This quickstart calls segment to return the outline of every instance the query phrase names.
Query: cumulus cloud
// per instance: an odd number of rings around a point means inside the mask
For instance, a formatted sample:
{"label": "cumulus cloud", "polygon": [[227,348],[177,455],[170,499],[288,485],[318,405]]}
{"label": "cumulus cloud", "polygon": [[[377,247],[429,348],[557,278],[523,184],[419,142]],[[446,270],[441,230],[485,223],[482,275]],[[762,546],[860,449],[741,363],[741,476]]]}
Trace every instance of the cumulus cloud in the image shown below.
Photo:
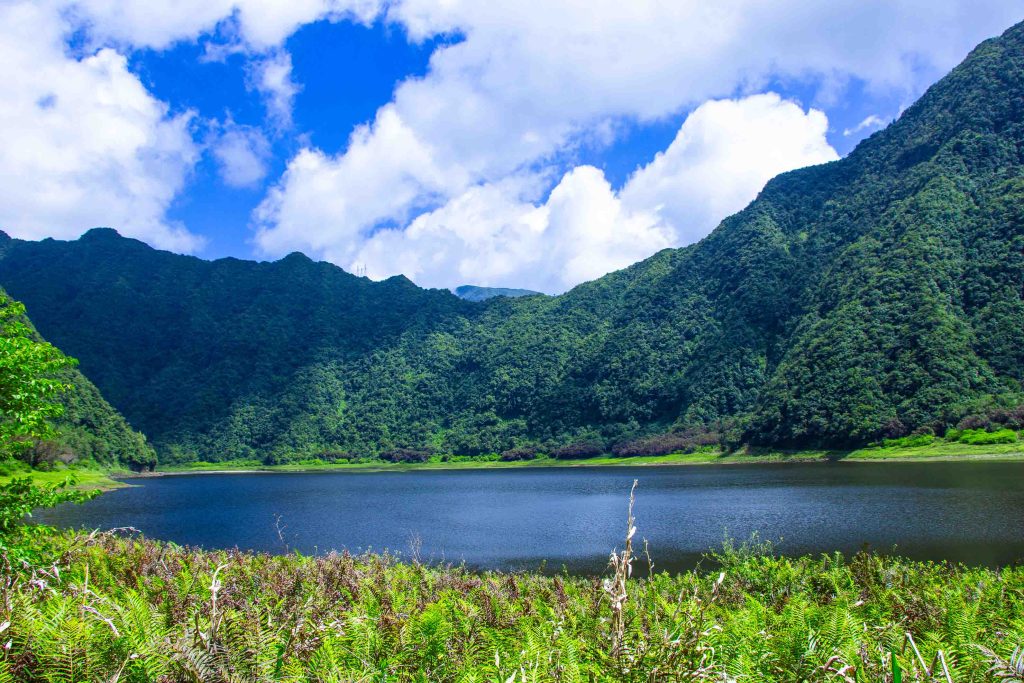
{"label": "cumulus cloud", "polygon": [[442,287],[464,282],[494,286],[521,286],[553,294],[633,263],[661,249],[694,241],[708,232],[719,219],[745,206],[771,177],[780,172],[838,158],[826,141],[827,119],[821,111],[806,111],[772,93],[735,100],[711,101],[697,108],[684,122],[671,146],[634,174],[617,195],[598,168],[580,165],[563,176],[544,203],[531,201],[541,179],[518,177],[472,187],[439,208],[415,218],[407,228],[380,230],[367,237],[350,234],[347,244],[362,244],[357,253],[338,254],[343,265],[366,268],[368,275],[379,278],[402,272],[423,285]]}
{"label": "cumulus cloud", "polygon": [[[405,0],[387,5],[387,19],[403,26],[414,40],[457,34],[463,39],[436,49],[426,76],[405,81],[371,124],[358,130],[346,152],[332,156],[313,149],[302,150],[256,215],[258,247],[268,256],[304,248],[344,265],[365,247],[360,244],[386,225],[390,241],[419,213],[523,173],[556,167],[580,145],[611,141],[617,128],[662,119],[712,99],[759,92],[773,78],[806,79],[832,91],[851,78],[862,79],[868,89],[915,93],[962,58],[974,43],[1017,20],[1015,9],[995,0],[982,0],[984,8],[958,0],[863,0],[831,3],[726,1],[722,2],[630,2],[550,3],[527,13],[518,1]],[[765,125],[736,145],[711,140],[714,155],[704,154],[700,119],[622,193],[625,215],[651,211],[684,242],[698,238],[759,187],[770,173],[792,167],[794,159],[807,164],[835,157],[822,138],[823,113],[807,113],[775,143],[776,131]],[[386,149],[381,169],[359,174],[368,150]],[[738,109],[721,103],[717,116],[756,115],[756,101]],[[661,187],[670,188],[700,211],[674,208]],[[394,131],[402,130],[411,153],[395,154]],[[784,107],[762,100],[760,107],[790,122]],[[328,208],[306,208],[312,197],[323,198]],[[734,176],[722,175],[715,166],[733,168]],[[718,173],[715,184],[696,180]]]}
{"label": "cumulus cloud", "polygon": [[170,116],[165,105],[152,97],[128,69],[125,56],[106,48],[80,60],[65,55],[64,34],[66,27],[59,16],[41,3],[24,2],[0,5],[0,189],[0,227],[15,236],[34,239],[44,237],[71,238],[94,226],[116,226],[123,234],[139,237],[161,247],[187,252],[199,247],[202,239],[166,219],[167,208],[184,183],[199,154],[190,129],[190,114]]}
{"label": "cumulus cloud", "polygon": [[210,34],[221,25],[243,47],[255,52],[269,51],[278,47],[301,26],[316,21],[349,19],[365,23],[373,20],[381,11],[381,0],[215,0],[176,0],[172,2],[141,2],[137,0],[68,0],[58,4],[78,22],[86,26],[94,44],[104,44],[111,41],[135,47],[165,48],[177,41],[192,40],[203,34]]}
{"label": "cumulus cloud", "polygon": [[255,187],[263,180],[267,173],[267,161],[270,153],[269,144],[265,136],[254,127],[229,124],[212,145],[212,152],[217,162],[222,180],[229,186],[237,188]]}
{"label": "cumulus cloud", "polygon": [[459,281],[498,286],[516,286],[554,293],[628,265],[674,243],[672,231],[651,215],[626,211],[619,202],[602,172],[591,166],[580,166],[567,173],[540,206],[521,199],[523,185],[533,184],[520,178],[474,187],[438,209],[418,216],[407,229],[390,229],[379,231],[366,241],[353,260],[353,266],[364,265],[369,276],[378,278],[401,272],[425,286],[445,287]]}
{"label": "cumulus cloud", "polygon": [[837,153],[827,142],[828,119],[823,112],[813,109],[805,113],[797,103],[782,100],[777,94],[769,93],[736,100],[710,101],[697,108],[684,122],[670,146],[649,164],[632,175],[621,193],[621,199],[628,206],[654,212],[674,228],[680,244],[691,243],[707,234],[722,218],[738,211],[751,201],[769,179],[784,171],[838,159]]}
{"label": "cumulus cloud", "polygon": [[352,134],[346,155],[334,158],[312,149],[303,150],[290,162],[283,178],[257,210],[256,219],[265,228],[256,234],[259,244],[267,252],[276,254],[301,249],[336,262],[346,262],[359,247],[359,239],[365,230],[388,222],[404,225],[414,210],[439,197],[453,196],[456,189],[466,184],[463,172],[453,167],[442,168],[436,163],[434,154],[397,115],[393,109],[386,107],[379,112],[374,126],[360,126]]}

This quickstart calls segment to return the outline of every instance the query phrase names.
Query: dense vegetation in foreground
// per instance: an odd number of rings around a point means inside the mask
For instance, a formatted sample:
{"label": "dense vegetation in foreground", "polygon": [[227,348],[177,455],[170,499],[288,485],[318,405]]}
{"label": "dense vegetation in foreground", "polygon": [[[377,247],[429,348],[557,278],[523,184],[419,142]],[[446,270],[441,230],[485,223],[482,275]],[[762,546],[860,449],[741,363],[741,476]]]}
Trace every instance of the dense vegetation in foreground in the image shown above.
{"label": "dense vegetation in foreground", "polygon": [[1018,406],[1024,397],[1024,23],[981,45],[888,128],[873,135],[842,160],[781,175],[768,183],[757,199],[695,246],[669,250],[556,297],[497,298],[474,304],[442,291],[420,289],[401,276],[377,284],[296,254],[270,264],[227,259],[212,262],[161,252],[102,228],[71,242],[0,239],[0,284],[22,301],[44,337],[82,360],[82,368],[107,399],[152,440],[163,463],[254,458],[268,464],[312,457],[350,457],[407,451],[474,456],[523,448],[581,453],[634,447],[657,435],[703,434],[729,449],[742,443],[777,448],[852,448],[925,430],[941,436],[971,414]]}
{"label": "dense vegetation in foreground", "polygon": [[729,550],[716,556],[714,569],[671,576],[593,578],[473,572],[459,567],[434,567],[383,556],[275,556],[237,552],[208,552],[108,534],[46,536],[31,545],[33,556],[52,561],[5,567],[0,588],[0,618],[6,647],[0,660],[0,676],[19,681],[544,681],[1024,681],[1018,646],[1024,643],[1024,568],[993,570],[904,561],[872,555],[781,558],[762,551]]}

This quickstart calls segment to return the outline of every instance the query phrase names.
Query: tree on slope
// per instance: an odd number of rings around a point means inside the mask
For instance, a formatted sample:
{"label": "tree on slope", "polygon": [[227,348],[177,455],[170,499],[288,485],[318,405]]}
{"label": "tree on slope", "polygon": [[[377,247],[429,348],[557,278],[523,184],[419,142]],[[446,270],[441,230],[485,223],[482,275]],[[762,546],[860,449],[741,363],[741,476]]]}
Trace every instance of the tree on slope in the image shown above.
{"label": "tree on slope", "polygon": [[[38,441],[53,436],[51,419],[60,415],[63,409],[58,400],[59,395],[72,387],[55,377],[59,370],[73,365],[75,361],[50,344],[37,339],[26,322],[24,306],[0,292],[0,462],[9,460]],[[44,486],[35,485],[30,476],[16,479],[0,487],[0,552],[21,559],[27,559],[28,546],[22,542],[30,535],[43,531],[43,527],[27,527],[22,522],[35,508],[52,506],[65,501],[79,502],[88,499],[93,493],[69,490],[74,481],[71,477],[61,484]]]}

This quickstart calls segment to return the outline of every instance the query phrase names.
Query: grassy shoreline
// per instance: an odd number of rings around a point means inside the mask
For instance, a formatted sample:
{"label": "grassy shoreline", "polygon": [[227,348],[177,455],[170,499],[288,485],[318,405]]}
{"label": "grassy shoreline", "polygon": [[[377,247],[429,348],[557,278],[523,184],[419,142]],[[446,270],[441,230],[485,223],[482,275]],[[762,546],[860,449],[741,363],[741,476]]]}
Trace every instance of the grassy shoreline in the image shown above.
{"label": "grassy shoreline", "polygon": [[366,462],[358,463],[319,463],[307,461],[280,465],[266,465],[250,461],[201,462],[162,468],[152,473],[132,474],[127,476],[161,476],[204,473],[309,472],[370,472],[442,470],[500,469],[556,467],[560,468],[593,467],[728,465],[852,462],[935,462],[988,460],[1011,461],[1024,461],[1024,443],[977,446],[959,443],[939,443],[915,447],[871,447],[847,451],[768,451],[726,454],[710,451],[685,454],[681,453],[659,456],[614,457],[608,456],[574,460],[546,458],[507,462],[483,459],[413,463]]}
{"label": "grassy shoreline", "polygon": [[0,485],[5,485],[17,478],[30,477],[36,485],[49,485],[62,483],[72,476],[76,482],[75,487],[82,490],[95,490],[106,491],[124,487],[130,485],[120,479],[129,477],[133,474],[129,470],[90,468],[75,468],[59,469],[48,471],[25,469],[14,471],[8,471],[0,474]]}
{"label": "grassy shoreline", "polygon": [[847,451],[773,451],[727,454],[704,452],[658,456],[616,457],[608,456],[575,460],[562,460],[550,458],[507,462],[491,460],[464,460],[444,462],[409,463],[367,462],[359,463],[314,463],[309,461],[279,465],[265,465],[250,461],[231,461],[182,465],[158,469],[154,472],[139,473],[128,470],[81,467],[44,471],[21,468],[0,473],[0,485],[8,484],[13,478],[30,476],[37,485],[58,484],[73,476],[79,489],[107,491],[132,485],[130,481],[142,478],[196,474],[345,472],[360,473],[498,469],[543,468],[617,467],[646,466],[761,465],[790,463],[881,462],[893,463],[910,462],[993,461],[1013,462],[1024,461],[1024,441],[1013,444],[975,446],[958,443],[939,443],[917,447],[873,447]]}

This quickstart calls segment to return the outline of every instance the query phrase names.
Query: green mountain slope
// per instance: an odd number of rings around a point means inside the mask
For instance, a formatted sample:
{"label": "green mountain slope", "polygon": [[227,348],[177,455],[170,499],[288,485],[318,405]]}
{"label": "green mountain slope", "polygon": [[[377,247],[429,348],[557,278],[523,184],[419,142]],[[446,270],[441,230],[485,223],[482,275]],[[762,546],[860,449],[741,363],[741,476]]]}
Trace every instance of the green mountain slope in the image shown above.
{"label": "green mountain slope", "polygon": [[[127,467],[138,470],[155,467],[156,454],[143,435],[133,430],[121,414],[104,399],[97,388],[77,368],[69,367],[60,371],[60,379],[72,389],[59,395],[58,401],[63,407],[63,413],[53,421],[57,433],[52,440],[38,443],[23,456],[33,464],[40,465],[61,462],[88,462],[104,466]],[[0,305],[10,302],[10,297],[0,288]],[[31,330],[31,322],[25,321]]]}
{"label": "green mountain slope", "polygon": [[402,278],[374,284],[296,255],[272,264],[227,260],[210,263],[159,252],[106,231],[94,231],[75,242],[5,240],[0,245],[0,283],[23,301],[47,338],[81,359],[83,372],[171,458],[287,457],[324,451],[362,454],[403,447],[474,455],[532,443],[549,449],[576,443],[576,453],[662,432],[713,431],[732,442],[802,446],[845,446],[928,427],[939,429],[986,405],[1021,401],[1024,358],[1024,24],[983,44],[889,128],[870,137],[844,160],[781,175],[770,182],[755,201],[695,246],[668,251],[556,297],[498,298],[472,305],[444,292],[420,290]]}

